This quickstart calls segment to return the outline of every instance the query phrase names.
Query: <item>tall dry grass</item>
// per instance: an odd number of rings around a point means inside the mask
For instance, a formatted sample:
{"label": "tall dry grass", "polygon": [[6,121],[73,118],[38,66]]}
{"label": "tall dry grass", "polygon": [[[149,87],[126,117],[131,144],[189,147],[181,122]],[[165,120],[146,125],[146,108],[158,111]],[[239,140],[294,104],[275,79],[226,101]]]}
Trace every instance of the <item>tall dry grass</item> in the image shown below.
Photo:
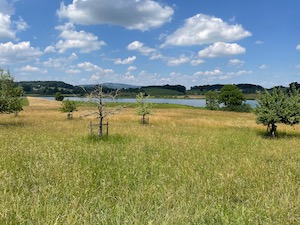
{"label": "tall dry grass", "polygon": [[86,107],[81,107],[74,115],[74,120],[67,120],[65,114],[58,111],[60,103],[33,98],[17,119],[11,115],[0,115],[0,221],[4,224],[296,224],[300,223],[300,201],[299,197],[300,165],[299,141],[300,131],[298,127],[294,128],[279,126],[280,136],[275,141],[264,136],[265,128],[255,124],[255,117],[251,114],[217,112],[195,109],[157,109],[150,117],[150,124],[145,126],[139,124],[140,118],[135,113],[135,109],[124,109],[121,113],[109,117],[109,137],[100,141],[89,137],[89,121],[97,122],[97,119],[85,118],[79,119],[79,116],[86,113]]}

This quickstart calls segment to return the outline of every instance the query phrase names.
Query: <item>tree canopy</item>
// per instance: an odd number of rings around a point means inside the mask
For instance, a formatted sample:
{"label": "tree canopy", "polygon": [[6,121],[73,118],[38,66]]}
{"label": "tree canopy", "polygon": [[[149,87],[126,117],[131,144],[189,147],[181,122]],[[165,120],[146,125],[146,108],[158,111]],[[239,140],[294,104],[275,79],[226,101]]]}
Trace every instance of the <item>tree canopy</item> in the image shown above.
{"label": "tree canopy", "polygon": [[21,98],[20,97],[22,96],[23,92],[22,88],[16,85],[16,84],[8,69],[5,73],[4,70],[0,68],[0,113],[14,113],[18,112],[22,110]]}
{"label": "tree canopy", "polygon": [[258,104],[256,108],[255,113],[257,117],[256,120],[258,124],[262,124],[266,126],[268,131],[270,131],[271,136],[275,137],[276,133],[277,123],[281,123],[293,126],[300,123],[300,90],[297,89],[295,85],[292,85],[289,91],[285,94],[281,88],[275,88],[270,92],[266,91],[260,94],[257,100]]}
{"label": "tree canopy", "polygon": [[218,102],[219,97],[218,93],[215,91],[208,91],[205,96],[206,98],[206,108],[210,110],[215,110],[219,109],[219,100]]}
{"label": "tree canopy", "polygon": [[245,101],[245,98],[241,91],[240,91],[236,85],[225,85],[221,90],[221,92],[219,98],[219,102],[224,104],[225,107],[232,106],[238,106],[242,105],[243,101]]}

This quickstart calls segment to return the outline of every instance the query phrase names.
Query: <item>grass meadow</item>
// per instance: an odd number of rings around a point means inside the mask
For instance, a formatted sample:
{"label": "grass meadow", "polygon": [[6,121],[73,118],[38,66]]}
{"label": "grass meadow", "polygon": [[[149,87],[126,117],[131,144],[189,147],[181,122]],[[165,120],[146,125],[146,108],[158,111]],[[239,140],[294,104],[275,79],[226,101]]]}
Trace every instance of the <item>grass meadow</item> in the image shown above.
{"label": "grass meadow", "polygon": [[67,120],[66,115],[58,111],[60,103],[36,98],[29,98],[29,104],[16,118],[12,115],[0,115],[0,224],[300,224],[300,127],[291,128],[283,125],[278,126],[279,136],[275,140],[265,136],[265,127],[255,124],[254,114],[210,111],[202,109],[178,108],[158,108],[150,116],[150,125],[141,125],[139,116],[135,114],[135,108],[124,109],[121,113],[109,117],[109,137],[99,141],[89,137],[89,121],[97,122],[95,118],[79,118],[87,109],[82,105],[76,113],[73,120]]}

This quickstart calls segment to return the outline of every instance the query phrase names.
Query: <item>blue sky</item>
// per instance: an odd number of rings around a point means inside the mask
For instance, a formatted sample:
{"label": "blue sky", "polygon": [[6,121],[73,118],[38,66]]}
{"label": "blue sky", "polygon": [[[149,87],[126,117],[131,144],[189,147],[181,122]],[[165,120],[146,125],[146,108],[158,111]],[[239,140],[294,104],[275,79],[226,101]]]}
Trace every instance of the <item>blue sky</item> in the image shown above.
{"label": "blue sky", "polygon": [[251,1],[229,0],[191,0],[187,1],[177,0],[67,0],[63,2],[58,0],[45,1],[35,0],[0,0],[0,68],[9,69],[17,81],[40,80],[59,80],[76,85],[100,82],[114,82],[138,85],[182,84],[188,88],[194,85],[251,83],[269,87],[277,85],[287,85],[300,79],[300,0],[255,0]]}

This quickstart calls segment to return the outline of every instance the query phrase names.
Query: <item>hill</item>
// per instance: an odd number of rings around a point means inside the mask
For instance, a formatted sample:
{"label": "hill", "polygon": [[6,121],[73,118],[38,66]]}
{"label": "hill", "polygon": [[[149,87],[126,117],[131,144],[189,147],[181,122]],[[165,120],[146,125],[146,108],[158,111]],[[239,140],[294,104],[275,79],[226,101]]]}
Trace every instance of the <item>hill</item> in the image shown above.
{"label": "hill", "polygon": [[[209,85],[195,86],[191,87],[191,89],[189,92],[192,94],[204,94],[209,91],[221,91],[224,85],[218,84],[214,85]],[[249,84],[237,84],[236,86],[245,94],[254,94],[258,92],[258,91],[262,91],[266,89],[259,85]]]}
{"label": "hill", "polygon": [[[107,92],[118,89],[120,90],[119,97],[135,97],[138,92],[143,92],[154,97],[171,97],[175,96],[196,95],[204,95],[208,91],[220,91],[224,85],[220,84],[210,85],[193,86],[190,90],[186,90],[186,87],[182,85],[174,85],[138,86],[119,83],[104,83],[103,86],[105,87],[104,91]],[[22,81],[17,83],[22,86],[25,92],[30,95],[53,95],[57,92],[60,92],[65,95],[84,95],[94,88],[95,84],[80,85],[73,85],[60,81]],[[259,91],[265,90],[266,89],[259,85],[249,84],[237,84],[237,87],[245,94],[255,94]]]}

